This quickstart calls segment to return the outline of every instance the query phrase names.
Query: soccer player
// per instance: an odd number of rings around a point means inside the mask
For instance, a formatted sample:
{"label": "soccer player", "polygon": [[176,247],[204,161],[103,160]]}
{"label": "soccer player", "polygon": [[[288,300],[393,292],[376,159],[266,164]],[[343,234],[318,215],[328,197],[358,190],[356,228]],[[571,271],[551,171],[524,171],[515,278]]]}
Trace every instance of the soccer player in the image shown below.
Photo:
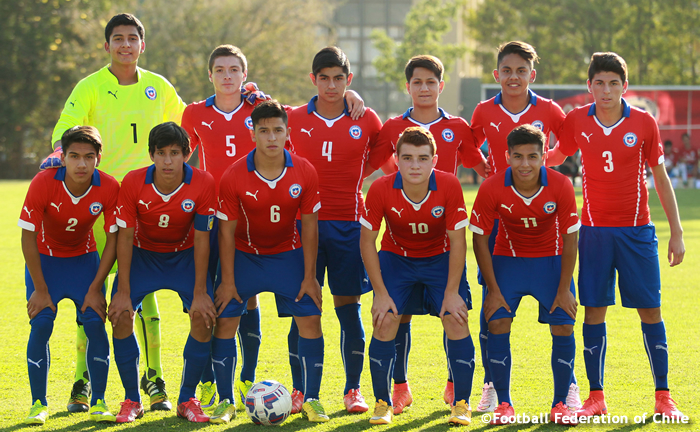
{"label": "soccer player", "polygon": [[[310,78],[319,91],[306,105],[294,109],[289,115],[291,141],[296,154],[305,158],[314,166],[318,174],[320,196],[323,206],[318,213],[319,248],[316,268],[318,282],[322,287],[326,270],[341,331],[340,349],[345,371],[344,404],[348,412],[366,412],[368,407],[360,391],[360,378],[363,367],[365,348],[365,334],[361,318],[360,301],[362,295],[369,291],[366,274],[359,249],[360,226],[359,219],[364,211],[362,188],[363,179],[383,165],[390,156],[392,150],[390,145],[378,146],[377,137],[382,126],[378,116],[373,110],[366,108],[363,116],[356,120],[352,119],[344,99],[347,87],[351,84],[353,76],[347,56],[338,47],[325,47],[314,56]],[[298,355],[298,328],[293,321],[289,339],[290,362],[293,373],[293,412],[299,412],[303,401],[302,369]]]}
{"label": "soccer player", "polygon": [[[411,58],[405,66],[406,88],[412,100],[412,106],[402,115],[387,120],[383,126],[379,138],[380,145],[390,144],[394,151],[400,136],[406,128],[420,126],[432,133],[437,145],[437,160],[436,169],[455,174],[460,164],[469,168],[474,167],[482,177],[486,177],[486,163],[482,154],[475,145],[469,124],[462,118],[449,115],[438,104],[438,99],[444,88],[444,66],[438,58],[430,55],[420,55]],[[419,314],[423,311],[409,311],[404,314],[396,335],[397,359],[394,371],[393,405],[395,414],[401,413],[404,407],[411,405],[413,400],[407,377],[408,358],[411,346],[410,324],[413,312]],[[444,392],[444,400],[449,405],[453,399],[453,381],[448,369],[449,378]],[[383,169],[388,172],[397,171],[393,158]]]}
{"label": "soccer player", "polygon": [[[394,412],[390,396],[390,385],[397,353],[394,340],[405,310],[429,310],[432,315],[440,317],[446,334],[445,349],[454,384],[454,399],[450,401],[451,409],[450,424],[468,425],[471,421],[470,398],[474,363],[474,346],[468,329],[468,310],[471,306],[471,296],[466,278],[465,254],[466,248],[465,228],[468,220],[460,182],[453,174],[433,169],[437,162],[436,145],[432,134],[421,127],[412,127],[405,130],[397,143],[397,157],[399,172],[382,177],[373,183],[367,195],[365,215],[361,219],[362,228],[360,244],[362,255],[374,292],[372,311],[374,331],[369,350],[370,367],[376,403],[370,424],[387,424],[392,422]],[[379,253],[376,248],[376,241],[382,218],[387,224]],[[418,305],[413,302],[415,298],[421,299]]]}
{"label": "soccer player", "polygon": [[189,166],[185,162],[190,153],[188,137],[184,129],[173,122],[167,122],[152,128],[148,142],[153,165],[132,171],[125,176],[120,192],[117,213],[119,229],[117,252],[119,270],[113,287],[109,315],[113,328],[114,354],[126,395],[120,411],[116,418],[116,422],[129,422],[144,415],[139,392],[138,372],[139,348],[134,333],[134,312],[146,296],[160,289],[170,289],[178,293],[189,313],[191,328],[183,354],[184,360],[177,415],[194,422],[206,422],[210,418],[203,414],[199,401],[195,397],[195,391],[210,353],[211,334],[216,314],[212,299],[212,285],[207,273],[209,246],[209,234],[215,215],[216,204],[214,179],[209,173]]}
{"label": "soccer player", "polygon": [[[96,169],[101,157],[101,138],[95,127],[83,126],[70,128],[62,136],[64,151],[61,158],[65,166],[57,170],[41,171],[31,182],[18,224],[22,229],[22,249],[26,264],[25,274],[27,307],[31,328],[27,349],[27,362],[33,405],[25,424],[43,424],[49,415],[46,394],[50,361],[49,344],[59,301],[65,298],[71,299],[76,306],[78,318],[83,324],[89,342],[87,349],[88,357],[87,366],[93,385],[92,397],[89,410],[91,419],[100,422],[114,422],[116,417],[109,412],[104,397],[109,367],[109,342],[104,326],[106,307],[104,282],[116,258],[116,232],[115,209],[120,186],[114,178]],[[101,260],[97,252],[92,229],[94,223],[102,212],[105,216],[106,245]]]}
{"label": "soccer player", "polygon": [[[318,399],[323,369],[324,341],[321,326],[321,289],[316,277],[316,259],[318,244],[317,212],[321,206],[318,191],[318,177],[312,165],[303,158],[290,154],[284,147],[289,135],[286,111],[277,101],[266,101],[259,104],[251,114],[254,128],[251,132],[257,148],[226,170],[220,182],[219,220],[220,273],[217,277],[215,300],[218,313],[212,349],[212,360],[219,388],[221,402],[211,419],[212,423],[225,423],[235,416],[235,405],[226,402],[232,400],[232,381],[237,357],[234,337],[248,300],[263,291],[274,292],[279,316],[292,316],[299,329],[298,343],[300,360],[303,365],[304,400],[302,414],[313,422],[325,422],[329,419]],[[301,237],[295,222],[297,212],[301,213]]]}
{"label": "soccer player", "polygon": [[[500,84],[501,90],[498,95],[477,105],[472,116],[471,125],[477,146],[482,146],[485,140],[488,144],[488,161],[494,175],[510,167],[506,156],[508,150],[507,136],[515,127],[525,124],[531,124],[542,131],[548,142],[550,133],[558,134],[565,117],[563,110],[556,102],[537,95],[529,89],[529,84],[536,80],[535,62],[539,62],[539,58],[535,50],[530,44],[520,41],[511,41],[498,46],[497,67],[493,72],[494,79]],[[490,374],[490,365],[486,356],[486,347],[488,343],[488,326],[483,314],[483,307],[480,316],[480,342],[481,358],[485,373],[481,399],[477,407],[479,412],[492,412],[499,403]],[[565,404],[573,409],[581,406],[578,387],[574,376],[569,389],[569,396]],[[499,223],[496,217],[489,241],[489,248],[493,251]],[[485,297],[487,292],[484,279],[479,271],[478,279],[482,289],[482,301]]]}
{"label": "soccer player", "polygon": [[605,319],[608,306],[615,305],[616,270],[619,277],[620,296],[623,307],[636,308],[641,320],[642,333],[655,384],[655,412],[674,418],[683,417],[669,393],[668,375],[668,350],[665,326],[661,314],[661,288],[657,240],[648,205],[648,193],[644,176],[646,162],[650,165],[656,190],[669,222],[670,232],[667,259],[672,267],[682,263],[685,252],[682,228],[674,192],[664,166],[664,154],[657,124],[652,115],[629,105],[623,97],[628,87],[626,61],[614,52],[599,52],[592,55],[588,70],[587,86],[594,99],[593,103],[573,110],[567,116],[562,128],[558,151],[569,156],[581,150],[583,191],[582,225],[579,243],[579,299],[585,310],[583,329],[584,359],[591,392],[578,415],[584,417],[606,414],[607,410],[603,389],[605,357],[607,349],[607,332]]}
{"label": "soccer player", "polygon": [[[573,373],[575,354],[575,341],[573,333],[577,305],[572,275],[575,265],[577,249],[577,232],[581,226],[577,213],[573,186],[566,176],[544,166],[544,157],[547,139],[543,132],[533,125],[525,124],[515,128],[507,136],[509,168],[489,177],[480,186],[471,215],[469,229],[474,232],[474,252],[488,291],[482,307],[489,331],[487,353],[491,375],[500,404],[495,410],[491,424],[507,424],[515,414],[510,394],[511,366],[510,334],[513,318],[522,298],[531,294],[540,304],[540,319],[546,319],[552,335],[552,349],[551,362],[554,378],[554,397],[551,410],[551,421],[562,424],[576,424],[576,417],[565,405]],[[492,257],[489,245],[489,236],[496,218],[501,223]]]}

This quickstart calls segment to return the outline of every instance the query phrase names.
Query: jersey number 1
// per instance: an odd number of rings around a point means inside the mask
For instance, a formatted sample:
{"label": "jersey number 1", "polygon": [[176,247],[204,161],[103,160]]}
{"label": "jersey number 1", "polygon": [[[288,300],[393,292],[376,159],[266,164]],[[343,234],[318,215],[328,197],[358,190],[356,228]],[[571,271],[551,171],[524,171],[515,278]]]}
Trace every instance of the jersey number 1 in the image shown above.
{"label": "jersey number 1", "polygon": [[133,140],[136,145],[137,142],[137,124],[135,123],[131,123],[131,124],[133,131]]}

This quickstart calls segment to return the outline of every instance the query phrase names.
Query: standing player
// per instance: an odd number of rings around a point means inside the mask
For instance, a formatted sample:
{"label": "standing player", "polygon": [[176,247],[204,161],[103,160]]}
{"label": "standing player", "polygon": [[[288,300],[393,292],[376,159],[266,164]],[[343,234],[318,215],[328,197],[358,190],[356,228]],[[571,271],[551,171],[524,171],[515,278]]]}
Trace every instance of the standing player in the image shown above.
{"label": "standing player", "polygon": [[571,155],[581,149],[583,192],[582,226],[579,244],[579,299],[585,310],[583,329],[584,343],[584,358],[591,391],[578,415],[583,417],[606,414],[607,408],[603,392],[605,356],[607,349],[607,333],[605,319],[608,306],[615,305],[615,272],[619,273],[619,289],[623,307],[636,308],[640,317],[645,348],[649,359],[656,389],[655,412],[674,418],[683,416],[670,396],[668,386],[668,351],[665,326],[661,315],[660,278],[658,255],[658,242],[648,206],[648,192],[644,178],[645,162],[651,167],[656,190],[669,222],[671,236],[669,241],[667,258],[671,266],[681,264],[685,253],[682,229],[674,192],[664,166],[663,148],[655,119],[650,114],[629,105],[622,97],[628,86],[626,61],[616,53],[593,53],[588,70],[588,90],[593,95],[594,103],[574,109],[567,115],[560,138],[560,150],[563,155]]}
{"label": "standing player", "polygon": [[[50,360],[49,344],[59,301],[65,298],[73,300],[89,341],[87,367],[93,383],[93,389],[89,412],[91,420],[114,422],[116,417],[109,412],[104,399],[109,367],[109,342],[104,326],[106,307],[104,282],[116,258],[116,223],[114,214],[120,185],[114,178],[96,169],[101,157],[101,138],[94,126],[73,127],[61,135],[65,151],[61,156],[64,167],[57,170],[41,171],[30,184],[18,225],[22,228],[22,249],[26,264],[27,309],[30,320],[31,330],[27,348],[27,362],[33,405],[25,424],[43,424],[48,416],[46,393]],[[96,249],[92,228],[101,213],[105,214],[105,227],[107,239],[101,261]]]}
{"label": "standing player", "polygon": [[209,357],[212,326],[217,315],[212,300],[212,286],[207,274],[209,247],[209,234],[215,215],[215,182],[210,174],[185,164],[189,152],[189,140],[184,129],[171,121],[153,128],[149,136],[149,152],[154,164],[128,173],[122,184],[117,211],[117,222],[120,227],[117,250],[119,269],[114,285],[109,310],[109,318],[113,325],[113,339],[115,358],[126,395],[116,422],[130,422],[143,415],[138,385],[138,371],[139,349],[133,330],[134,311],[147,295],[161,289],[170,289],[178,293],[190,315],[191,329],[183,354],[184,362],[177,412],[178,416],[196,422],[206,422],[210,418],[202,413],[199,401],[195,397],[195,390]]}
{"label": "standing player", "polygon": [[[576,239],[580,224],[577,212],[573,186],[566,176],[544,167],[546,136],[539,128],[527,124],[516,127],[507,136],[509,168],[490,177],[480,186],[475,202],[469,227],[474,233],[474,252],[487,287],[487,294],[483,303],[483,314],[488,323],[489,335],[487,353],[491,374],[500,405],[496,408],[491,424],[507,424],[515,414],[510,396],[511,367],[510,332],[513,319],[522,298],[531,294],[540,304],[540,320],[544,316],[552,333],[552,349],[551,362],[554,378],[554,397],[551,410],[551,421],[562,424],[576,424],[576,416],[567,409],[566,400],[573,373],[575,354],[575,342],[573,331],[577,307],[573,278],[577,249]],[[489,247],[489,236],[496,218],[501,224],[493,253]]]}
{"label": "standing player", "polygon": [[[222,401],[212,417],[211,422],[225,423],[235,416],[235,406],[230,404],[233,372],[237,357],[234,337],[247,300],[264,291],[275,293],[279,316],[292,316],[299,329],[299,357],[303,365],[304,401],[302,409],[303,415],[313,422],[325,422],[329,420],[318,400],[323,369],[324,343],[321,325],[321,289],[316,277],[316,259],[318,243],[317,213],[321,205],[318,192],[318,177],[312,165],[304,159],[290,153],[283,148],[288,138],[287,115],[283,107],[276,101],[266,101],[258,105],[251,114],[254,128],[252,134],[256,148],[228,169],[221,178],[219,211],[217,215],[220,220],[220,275],[218,275],[215,301],[218,313],[212,351],[212,359]],[[301,237],[294,219],[301,212]]]}
{"label": "standing player", "polygon": [[[411,58],[406,65],[405,70],[407,91],[412,99],[413,106],[402,115],[387,120],[382,128],[379,138],[380,145],[390,145],[395,150],[398,139],[406,128],[418,126],[432,132],[437,146],[437,160],[436,169],[455,174],[460,163],[467,168],[474,167],[482,177],[487,177],[486,164],[482,153],[474,146],[472,133],[468,123],[463,118],[451,116],[438,106],[438,99],[444,88],[443,74],[444,66],[438,58],[430,55],[420,55]],[[413,399],[408,383],[407,375],[408,357],[411,346],[410,324],[413,313],[423,313],[423,311],[408,311],[404,314],[396,335],[397,360],[394,372],[393,406],[395,415],[401,413],[405,406],[411,405]],[[450,404],[453,399],[453,382],[450,374],[444,393],[445,402]],[[383,169],[394,172],[396,169],[393,158]]]}
{"label": "standing player", "polygon": [[[397,156],[399,172],[376,180],[368,192],[365,215],[361,218],[362,230],[360,243],[363,257],[374,292],[374,299],[372,309],[374,332],[369,349],[370,368],[376,401],[374,413],[370,420],[371,424],[387,424],[392,422],[393,412],[390,396],[390,387],[396,356],[395,337],[405,310],[425,307],[433,315],[440,317],[446,334],[445,349],[454,384],[454,400],[450,401],[451,409],[450,424],[468,425],[472,421],[469,401],[473,376],[474,346],[468,329],[468,310],[471,306],[471,297],[466,277],[465,255],[466,251],[465,229],[468,220],[460,183],[454,175],[433,169],[437,161],[435,141],[431,133],[420,127],[412,127],[405,130],[397,143]],[[376,240],[382,219],[386,220],[386,228],[380,252],[376,250]],[[420,305],[410,304],[413,298],[427,299]]]}
{"label": "standing player", "polygon": [[[341,328],[341,354],[345,370],[344,404],[348,412],[365,412],[369,409],[359,389],[365,350],[365,334],[361,319],[360,304],[361,295],[369,291],[366,274],[359,249],[360,226],[359,219],[364,210],[362,190],[363,179],[384,164],[391,154],[390,143],[382,147],[377,145],[377,137],[381,128],[381,121],[373,110],[366,108],[362,118],[353,121],[345,102],[345,93],[353,78],[347,56],[338,47],[326,47],[317,53],[313,61],[310,77],[319,92],[305,105],[295,109],[288,115],[294,152],[310,161],[318,173],[320,197],[324,204],[318,215],[319,249],[316,269],[319,284],[323,284],[326,268],[335,309]],[[299,412],[303,401],[302,370],[297,353],[298,329],[294,321],[289,335],[290,357],[294,377],[293,412]]]}

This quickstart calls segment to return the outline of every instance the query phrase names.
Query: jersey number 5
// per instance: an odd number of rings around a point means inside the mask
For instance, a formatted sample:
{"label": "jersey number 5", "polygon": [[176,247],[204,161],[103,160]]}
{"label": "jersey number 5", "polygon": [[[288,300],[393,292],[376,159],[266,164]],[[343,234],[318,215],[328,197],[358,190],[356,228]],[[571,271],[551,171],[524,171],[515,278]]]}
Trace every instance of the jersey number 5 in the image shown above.
{"label": "jersey number 5", "polygon": [[226,147],[227,145],[226,156],[231,157],[235,156],[236,152],[236,147],[234,143],[231,141],[236,138],[235,137],[234,135],[227,135],[226,138]]}

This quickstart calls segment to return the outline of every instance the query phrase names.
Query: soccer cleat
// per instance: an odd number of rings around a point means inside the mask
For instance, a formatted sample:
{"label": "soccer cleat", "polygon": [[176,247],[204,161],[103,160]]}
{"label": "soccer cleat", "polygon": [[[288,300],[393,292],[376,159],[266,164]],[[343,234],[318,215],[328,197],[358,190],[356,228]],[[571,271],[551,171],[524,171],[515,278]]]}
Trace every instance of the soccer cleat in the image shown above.
{"label": "soccer cleat", "polygon": [[471,425],[471,409],[465,400],[461,400],[456,402],[451,408],[451,415],[448,420],[449,425]]}
{"label": "soccer cleat", "polygon": [[369,420],[370,424],[388,424],[392,423],[393,419],[394,412],[393,407],[388,404],[381,399],[376,402],[374,411],[372,416]]}
{"label": "soccer cleat", "polygon": [[199,423],[205,422],[209,422],[210,418],[203,411],[201,407],[200,401],[195,398],[191,398],[186,402],[180,403],[177,408],[177,416],[181,418],[185,418],[189,421]]}
{"label": "soccer cleat", "polygon": [[570,409],[561,401],[551,409],[550,416],[550,421],[557,424],[571,426],[579,424],[575,413],[572,413]]}
{"label": "soccer cleat", "polygon": [[91,421],[102,422],[116,422],[116,416],[112,414],[106,404],[102,399],[98,399],[95,405],[91,406],[89,410],[89,417]]}
{"label": "soccer cleat", "polygon": [[330,420],[321,404],[319,400],[315,399],[308,399],[302,406],[302,415],[307,418],[311,422],[319,423],[323,422],[327,422]]}
{"label": "soccer cleat", "polygon": [[574,412],[577,417],[590,417],[598,415],[606,415],[608,412],[607,407],[605,401],[604,394],[603,390],[594,390],[590,391],[588,399],[584,403],[581,409]]}
{"label": "soccer cleat", "polygon": [[155,382],[148,379],[145,373],[141,379],[141,388],[144,393],[150,397],[150,409],[153,411],[159,410],[168,411],[172,409],[172,405],[168,398],[165,388],[165,382],[161,377],[157,377]]}
{"label": "soccer cleat", "polygon": [[443,394],[443,400],[444,400],[446,404],[451,405],[454,399],[454,384],[453,382],[448,380],[445,387]]}
{"label": "soccer cleat", "polygon": [[577,411],[582,408],[582,404],[580,399],[579,388],[575,383],[571,383],[569,389],[566,400],[566,405],[569,410],[573,411]]}
{"label": "soccer cleat", "polygon": [[245,404],[246,396],[251,387],[252,387],[253,383],[249,381],[236,380],[234,384],[234,393],[235,403],[236,409],[241,410],[245,410]]}
{"label": "soccer cleat", "polygon": [[508,402],[503,402],[495,408],[493,412],[494,412],[492,419],[490,422],[491,425],[500,425],[509,424],[515,421],[515,413],[514,409]]}
{"label": "soccer cleat", "polygon": [[680,419],[684,417],[684,414],[677,409],[676,403],[670,396],[668,389],[664,391],[656,391],[655,396],[655,414],[660,414],[671,419]]}
{"label": "soccer cleat", "polygon": [[89,382],[83,382],[83,380],[77,380],[74,384],[67,407],[68,411],[72,413],[87,412],[90,408],[88,402],[91,396],[91,386]]}
{"label": "soccer cleat", "polygon": [[209,422],[219,424],[223,423],[227,423],[236,417],[236,406],[227,399],[222,400],[209,418]]}
{"label": "soccer cleat", "polygon": [[199,396],[199,400],[201,401],[201,405],[203,409],[209,408],[215,405],[217,396],[217,387],[215,382],[208,382],[204,383],[200,383],[198,387],[200,395]]}
{"label": "soccer cleat", "polygon": [[405,407],[407,407],[411,405],[413,401],[412,394],[407,382],[400,384],[394,384],[393,389],[392,401],[393,409],[393,413],[398,415],[402,413]]}
{"label": "soccer cleat", "polygon": [[41,402],[37,399],[33,406],[30,408],[30,412],[28,416],[24,421],[24,424],[31,425],[43,425],[48,417],[49,415],[48,407],[41,404]]}
{"label": "soccer cleat", "polygon": [[366,402],[359,389],[350,389],[344,397],[344,402],[346,409],[349,413],[363,413],[368,411],[368,406]]}
{"label": "soccer cleat", "polygon": [[121,407],[119,412],[116,417],[116,423],[125,423],[132,422],[136,419],[143,417],[144,413],[143,407],[141,403],[133,401],[128,399],[121,403]]}
{"label": "soccer cleat", "polygon": [[494,411],[498,405],[498,398],[493,383],[485,383],[482,389],[482,395],[477,407],[477,412],[494,412]]}
{"label": "soccer cleat", "polygon": [[292,403],[292,407],[291,414],[296,414],[301,412],[303,403],[304,403],[304,397],[303,393],[296,389],[293,389],[293,392],[291,393]]}

